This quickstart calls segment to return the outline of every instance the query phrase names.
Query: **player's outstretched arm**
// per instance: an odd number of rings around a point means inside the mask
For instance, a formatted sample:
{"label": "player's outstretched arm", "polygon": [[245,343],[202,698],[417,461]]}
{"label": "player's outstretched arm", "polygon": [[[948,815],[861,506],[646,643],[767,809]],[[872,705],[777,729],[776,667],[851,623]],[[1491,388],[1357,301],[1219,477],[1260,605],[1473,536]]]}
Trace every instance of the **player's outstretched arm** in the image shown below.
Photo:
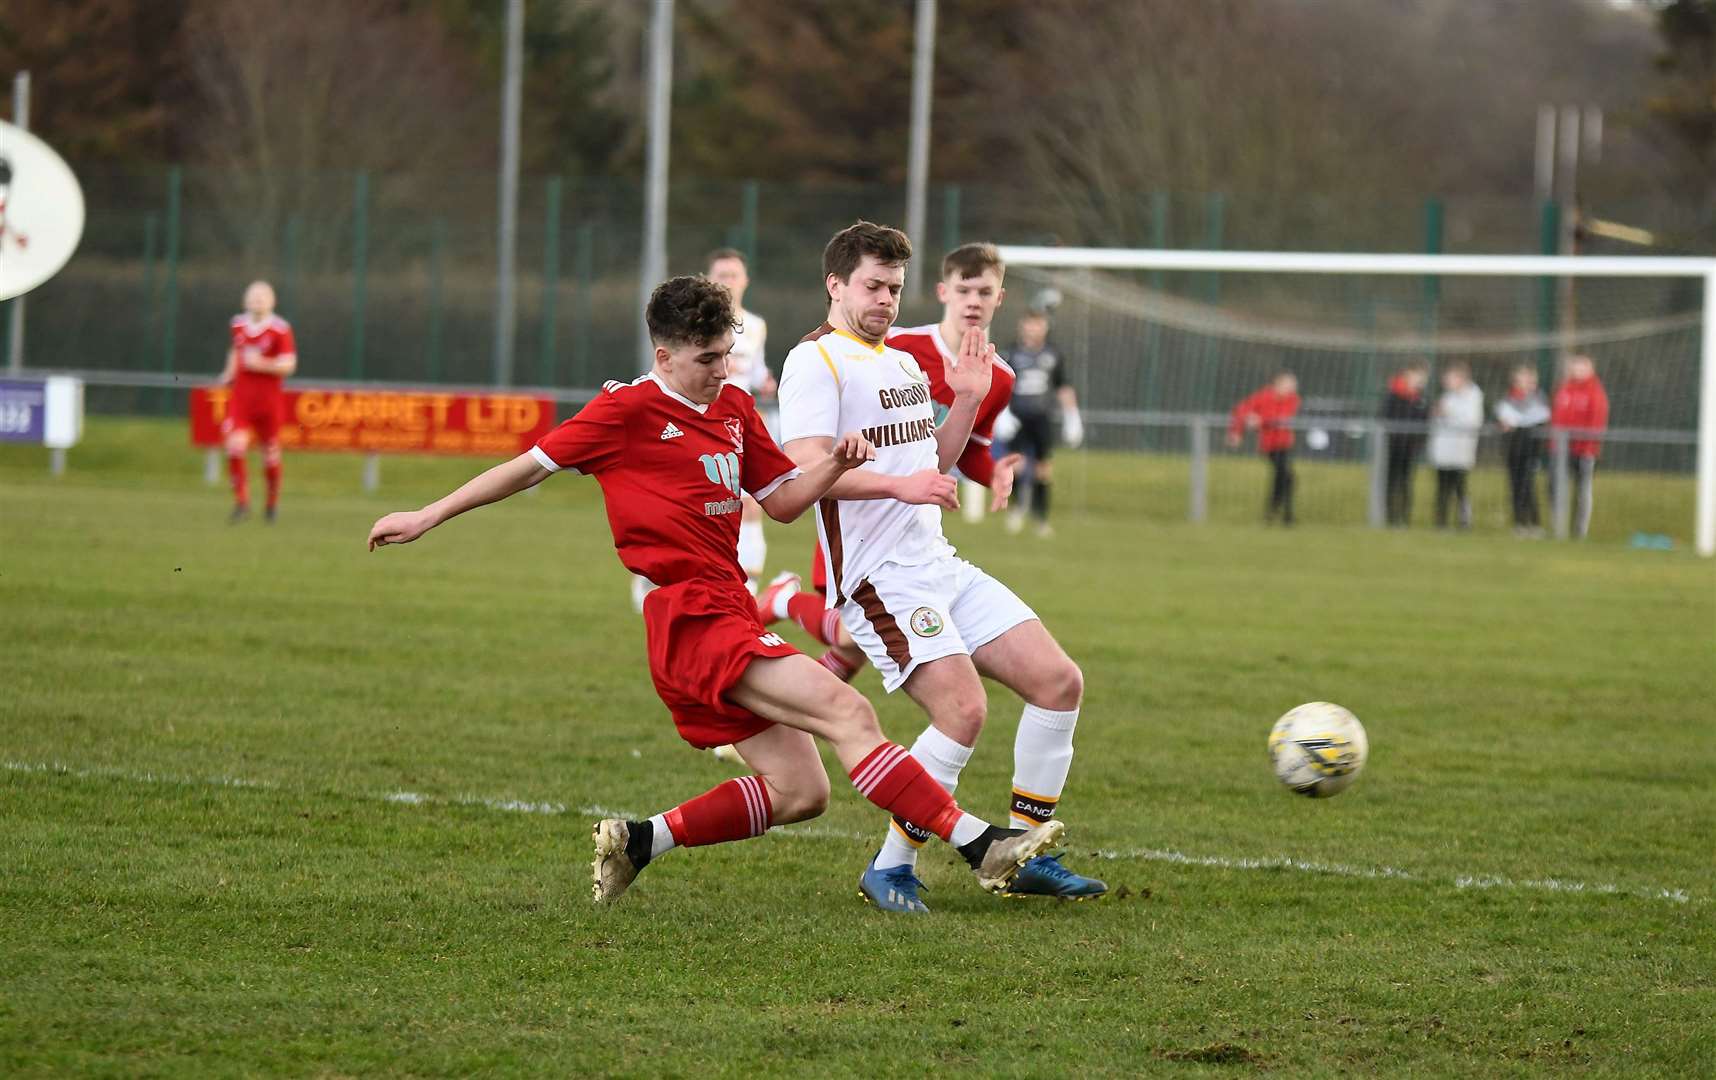
{"label": "player's outstretched arm", "polygon": [[238,360],[236,349],[229,349],[226,355],[226,361],[220,379],[221,385],[228,385],[233,382],[237,370]]}
{"label": "player's outstretched arm", "polygon": [[[894,499],[911,504],[933,504],[948,509],[958,509],[957,483],[951,476],[933,469],[927,469],[905,476],[893,476],[855,467],[838,477],[823,495],[842,500]],[[824,436],[792,440],[782,448],[802,470],[810,471],[833,449],[834,439]]]}
{"label": "player's outstretched arm", "polygon": [[786,523],[793,521],[831,489],[839,479],[875,457],[875,448],[863,435],[853,432],[838,440],[824,439],[818,441],[830,444],[828,450],[818,460],[807,462],[794,458],[801,470],[798,476],[781,484],[759,503],[767,514],[779,522]]}
{"label": "player's outstretched arm", "polygon": [[372,551],[379,546],[411,542],[439,524],[468,510],[501,500],[535,485],[551,474],[528,452],[485,471],[448,495],[418,510],[391,513],[378,520],[369,532],[368,547]]}
{"label": "player's outstretched arm", "polygon": [[946,416],[937,427],[938,466],[944,473],[951,470],[964,452],[970,439],[979,407],[989,391],[993,377],[993,364],[998,354],[981,327],[968,327],[962,339],[956,362],[945,369],[944,378],[955,399]]}

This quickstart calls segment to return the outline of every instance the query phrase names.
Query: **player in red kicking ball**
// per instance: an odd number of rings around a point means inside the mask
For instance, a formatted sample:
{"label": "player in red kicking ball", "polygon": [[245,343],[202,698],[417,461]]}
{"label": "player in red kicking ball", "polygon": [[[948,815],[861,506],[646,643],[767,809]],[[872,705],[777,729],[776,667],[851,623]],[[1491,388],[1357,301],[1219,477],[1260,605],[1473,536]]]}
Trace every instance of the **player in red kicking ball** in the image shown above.
{"label": "player in red kicking ball", "polygon": [[[877,806],[954,844],[986,888],[997,891],[1062,835],[1057,822],[1016,834],[963,812],[948,792],[902,747],[883,738],[873,709],[862,696],[762,626],[736,555],[742,493],[749,492],[775,520],[794,521],[844,475],[875,458],[874,446],[860,434],[847,433],[802,471],[775,445],[748,394],[724,384],[736,317],[728,291],[703,277],[679,277],[657,287],[645,312],[655,358],[653,370],[630,384],[608,383],[603,394],[528,450],[419,510],[386,515],[371,528],[370,547],[410,542],[459,513],[509,497],[562,470],[593,475],[602,488],[615,545],[624,566],[659,586],[647,596],[644,611],[651,676],[682,737],[698,749],[731,742],[753,772],[645,820],[606,819],[595,823],[594,899],[616,900],[649,862],[676,846],[700,846],[758,836],[771,826],[810,819],[826,808],[830,786],[813,738],[829,741],[858,791]],[[925,500],[953,501],[952,479],[929,470],[918,486]]]}

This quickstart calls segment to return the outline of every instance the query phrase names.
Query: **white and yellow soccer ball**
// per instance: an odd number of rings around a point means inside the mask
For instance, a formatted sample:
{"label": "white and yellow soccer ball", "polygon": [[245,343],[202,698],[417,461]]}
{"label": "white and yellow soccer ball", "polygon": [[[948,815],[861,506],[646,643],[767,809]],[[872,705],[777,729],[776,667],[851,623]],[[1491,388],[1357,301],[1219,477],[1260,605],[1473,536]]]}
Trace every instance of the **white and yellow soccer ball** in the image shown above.
{"label": "white and yellow soccer ball", "polygon": [[1277,721],[1269,734],[1267,748],[1277,779],[1295,793],[1316,798],[1333,796],[1350,786],[1362,770],[1368,757],[1368,739],[1364,728],[1356,716],[1344,707],[1326,702],[1310,702],[1290,710]]}

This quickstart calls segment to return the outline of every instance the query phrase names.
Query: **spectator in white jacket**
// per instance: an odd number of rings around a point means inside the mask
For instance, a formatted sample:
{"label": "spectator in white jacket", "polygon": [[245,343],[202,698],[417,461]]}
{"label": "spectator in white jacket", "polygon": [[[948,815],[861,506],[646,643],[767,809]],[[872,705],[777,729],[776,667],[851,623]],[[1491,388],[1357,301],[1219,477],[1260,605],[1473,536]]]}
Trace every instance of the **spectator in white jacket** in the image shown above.
{"label": "spectator in white jacket", "polygon": [[1484,419],[1483,391],[1472,381],[1469,365],[1457,360],[1446,367],[1441,376],[1443,392],[1433,410],[1427,457],[1437,473],[1435,523],[1438,528],[1447,528],[1450,506],[1457,505],[1457,524],[1462,529],[1470,529],[1471,509],[1467,475],[1475,464],[1479,435]]}

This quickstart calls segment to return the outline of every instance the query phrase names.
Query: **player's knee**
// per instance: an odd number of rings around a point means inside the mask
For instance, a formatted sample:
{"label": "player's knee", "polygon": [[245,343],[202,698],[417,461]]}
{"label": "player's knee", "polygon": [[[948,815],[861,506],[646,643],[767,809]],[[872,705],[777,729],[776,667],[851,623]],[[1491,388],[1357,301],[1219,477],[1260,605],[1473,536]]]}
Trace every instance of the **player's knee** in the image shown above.
{"label": "player's knee", "polygon": [[937,710],[932,719],[937,727],[946,735],[964,746],[974,746],[983,728],[987,713],[986,695],[979,684],[975,693],[963,696],[956,702],[945,705]]}
{"label": "player's knee", "polygon": [[228,456],[240,456],[246,453],[248,448],[246,439],[241,435],[228,436],[225,442],[225,451]]}
{"label": "player's knee", "polygon": [[775,791],[771,817],[772,824],[781,825],[804,821],[820,816],[827,808],[830,797],[830,785],[826,773],[820,768],[782,782],[778,777],[774,782]]}
{"label": "player's knee", "polygon": [[271,443],[265,449],[265,463],[269,465],[280,465],[283,459],[283,452],[280,443]]}
{"label": "player's knee", "polygon": [[843,688],[844,692],[831,698],[826,707],[826,718],[836,742],[847,740],[881,741],[881,733],[878,721],[872,705],[859,693],[848,686]]}
{"label": "player's knee", "polygon": [[1063,658],[1048,674],[1044,688],[1044,700],[1039,703],[1041,707],[1058,711],[1068,711],[1076,708],[1081,704],[1084,687],[1082,671],[1070,658]]}

